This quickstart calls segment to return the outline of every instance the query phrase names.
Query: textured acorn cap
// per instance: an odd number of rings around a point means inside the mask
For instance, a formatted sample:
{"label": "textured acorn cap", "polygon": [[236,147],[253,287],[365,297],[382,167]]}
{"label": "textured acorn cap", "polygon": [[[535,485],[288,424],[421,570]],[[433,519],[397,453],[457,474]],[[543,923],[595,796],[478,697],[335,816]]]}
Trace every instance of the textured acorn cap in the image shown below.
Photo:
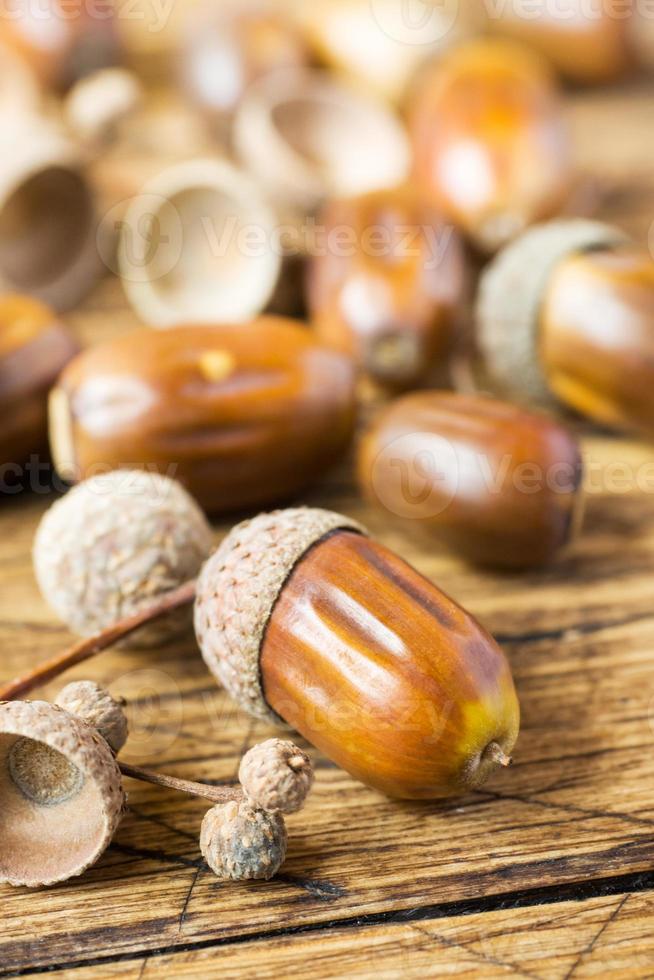
{"label": "textured acorn cap", "polygon": [[311,762],[307,754],[291,741],[272,738],[256,745],[243,756],[239,769],[239,780],[248,799],[253,805],[270,812],[293,813],[298,811],[302,808],[313,783],[314,775]]}
{"label": "textured acorn cap", "polygon": [[[179,483],[159,474],[137,471],[119,470],[92,478],[78,485],[46,512],[37,531],[33,554],[35,572],[43,597],[73,632],[85,636],[91,635],[150,605],[158,598],[196,576],[212,548],[212,531],[203,513],[193,499]],[[150,646],[166,640],[189,624],[189,611],[183,610],[138,632],[130,641],[131,646]]]}
{"label": "textured acorn cap", "polygon": [[552,273],[556,265],[571,254],[618,246],[629,240],[621,230],[599,222],[576,219],[555,221],[535,226],[502,251],[488,267],[481,280],[476,314],[478,343],[490,381],[504,393],[532,403],[551,404],[554,400],[540,366],[538,348],[541,305]]}
{"label": "textured acorn cap", "polygon": [[119,768],[106,742],[90,726],[56,706],[43,702],[10,702],[0,704],[0,882],[29,887],[55,884],[79,875],[95,863],[108,846],[121,818],[125,801]]}
{"label": "textured acorn cap", "polygon": [[247,800],[239,803],[234,801],[215,807],[206,814],[202,824],[200,843],[202,853],[209,866],[219,878],[235,880],[262,879],[267,880],[273,877],[285,860],[288,839],[284,819],[280,814],[267,812],[255,807]]}
{"label": "textured acorn cap", "polygon": [[128,734],[128,724],[123,705],[114,699],[108,691],[90,680],[69,683],[59,694],[55,703],[70,714],[83,720],[99,733],[116,755],[120,752],[126,742]]}
{"label": "textured acorn cap", "polygon": [[344,529],[366,532],[357,522],[334,512],[308,508],[293,508],[260,515],[235,527],[204,566],[198,581],[195,608],[195,632],[205,663],[240,706],[256,717],[279,723],[279,719],[266,703],[262,688],[259,661],[262,640],[275,603],[286,581],[296,565],[311,547],[332,531]]}

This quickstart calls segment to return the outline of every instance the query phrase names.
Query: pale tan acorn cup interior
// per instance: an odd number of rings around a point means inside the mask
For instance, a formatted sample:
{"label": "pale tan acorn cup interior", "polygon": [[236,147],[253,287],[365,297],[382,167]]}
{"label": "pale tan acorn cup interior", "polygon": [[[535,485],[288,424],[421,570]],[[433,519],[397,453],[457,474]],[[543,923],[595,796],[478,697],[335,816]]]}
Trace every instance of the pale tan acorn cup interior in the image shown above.
{"label": "pale tan acorn cup interior", "polygon": [[382,103],[315,71],[294,70],[279,72],[263,78],[248,90],[235,119],[234,141],[237,152],[244,165],[267,190],[274,202],[280,207],[311,211],[328,195],[350,195],[395,186],[407,178],[410,166],[410,149],[404,128],[390,109]]}
{"label": "pale tan acorn cup interior", "polygon": [[[120,818],[124,800],[118,766],[106,743],[87,725],[58,708],[44,702],[15,702],[0,705],[0,882],[31,887],[59,883],[82,873],[96,861],[110,843]],[[80,771],[83,782],[80,789],[68,799],[52,804],[37,804],[27,797],[11,777],[9,758],[12,749],[20,739],[31,738],[58,751]]]}
{"label": "pale tan acorn cup interior", "polygon": [[277,285],[281,271],[281,256],[276,246],[277,218],[249,177],[224,160],[207,158],[181,163],[166,170],[145,186],[129,207],[122,227],[119,245],[119,267],[124,289],[129,302],[144,321],[153,327],[164,328],[190,323],[243,322],[264,311]]}

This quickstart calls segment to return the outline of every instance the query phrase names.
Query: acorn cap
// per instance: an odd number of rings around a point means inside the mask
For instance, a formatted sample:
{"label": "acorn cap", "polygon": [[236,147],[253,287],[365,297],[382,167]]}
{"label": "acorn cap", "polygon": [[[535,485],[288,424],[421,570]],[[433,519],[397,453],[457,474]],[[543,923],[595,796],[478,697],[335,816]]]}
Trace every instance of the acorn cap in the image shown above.
{"label": "acorn cap", "polygon": [[114,699],[106,689],[91,681],[79,681],[68,684],[59,694],[55,703],[69,713],[81,719],[97,731],[108,744],[116,756],[123,747],[128,737],[128,724],[123,705]]}
{"label": "acorn cap", "polygon": [[367,533],[358,523],[340,514],[320,509],[294,508],[260,515],[235,527],[204,566],[198,581],[195,606],[195,632],[205,663],[240,706],[256,717],[278,724],[280,720],[266,703],[262,688],[259,663],[260,648],[273,608],[284,585],[296,565],[310,548],[330,532],[341,529]]}
{"label": "acorn cap", "polygon": [[535,226],[502,251],[488,267],[481,280],[476,314],[478,343],[489,378],[501,391],[531,403],[551,404],[555,400],[540,366],[538,348],[541,304],[555,266],[571,254],[618,246],[630,240],[623,232],[609,225],[589,220],[576,219],[555,221]]}
{"label": "acorn cap", "polygon": [[0,882],[18,886],[36,887],[58,883],[81,874],[98,860],[111,841],[122,815],[125,800],[118,766],[107,744],[90,726],[56,706],[43,702],[8,702],[0,704],[0,809],[2,824],[0,839]]}
{"label": "acorn cap", "polygon": [[[194,500],[178,482],[153,472],[118,470],[85,480],[51,507],[42,518],[35,539],[33,557],[36,576],[42,595],[61,619],[78,635],[91,635],[153,603],[158,597],[178,587],[197,575],[212,546],[212,531],[204,515]],[[154,645],[189,627],[190,617],[186,609],[178,614],[150,625],[129,641],[132,646]]]}

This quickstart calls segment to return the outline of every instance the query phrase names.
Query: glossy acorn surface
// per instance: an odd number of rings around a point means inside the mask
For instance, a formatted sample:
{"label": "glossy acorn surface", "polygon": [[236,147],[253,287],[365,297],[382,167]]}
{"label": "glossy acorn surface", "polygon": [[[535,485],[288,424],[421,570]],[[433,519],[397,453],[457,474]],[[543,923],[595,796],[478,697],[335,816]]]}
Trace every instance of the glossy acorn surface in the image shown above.
{"label": "glossy acorn surface", "polygon": [[545,376],[552,391],[562,402],[584,415],[600,423],[654,435],[654,263],[649,253],[635,247],[623,247],[572,255],[558,265],[551,276],[541,305],[540,330],[540,359]]}
{"label": "glossy acorn surface", "polygon": [[62,369],[77,353],[79,345],[49,307],[28,297],[6,294],[0,297],[0,410],[3,414],[0,429],[0,464],[26,462],[32,453],[37,453],[47,447],[47,406],[48,392]]}
{"label": "glossy acorn surface", "polygon": [[336,531],[313,546],[296,566],[278,598],[266,630],[260,658],[262,686],[268,704],[293,727],[350,774],[393,798],[429,799],[463,793],[481,784],[515,745],[519,726],[519,707],[508,662],[497,645],[474,618],[388,549],[353,531]]}
{"label": "glossy acorn surface", "polygon": [[402,519],[418,532],[431,534],[466,559],[485,565],[515,569],[539,566],[551,561],[572,538],[581,518],[583,468],[579,444],[565,427],[546,417],[491,398],[433,391],[410,394],[383,409],[363,438],[358,453],[358,475],[363,494],[392,517]]}
{"label": "glossy acorn surface", "polygon": [[355,415],[354,368],[349,358],[316,344],[309,331],[283,318],[261,318],[243,326],[183,327],[160,331],[141,329],[80,354],[63,373],[51,399],[50,434],[58,471],[80,480],[102,468],[153,468],[181,481],[206,510],[217,512],[285,499],[310,483],[342,452],[351,436]]}
{"label": "glossy acorn surface", "polygon": [[417,84],[411,115],[411,129],[415,154],[415,176],[423,189],[453,222],[460,226],[479,250],[492,253],[533,223],[557,213],[568,198],[572,176],[570,145],[559,96],[546,65],[538,56],[510,41],[482,40],[461,46],[426,71]]}
{"label": "glossy acorn surface", "polygon": [[[383,387],[399,389],[411,387],[426,379],[437,365],[447,360],[462,316],[466,289],[466,273],[462,244],[457,231],[443,220],[437,209],[408,189],[377,192],[329,203],[319,221],[324,232],[324,248],[312,258],[308,276],[308,301],[314,328],[321,340],[351,354],[371,379]],[[338,238],[345,228],[349,238]]]}

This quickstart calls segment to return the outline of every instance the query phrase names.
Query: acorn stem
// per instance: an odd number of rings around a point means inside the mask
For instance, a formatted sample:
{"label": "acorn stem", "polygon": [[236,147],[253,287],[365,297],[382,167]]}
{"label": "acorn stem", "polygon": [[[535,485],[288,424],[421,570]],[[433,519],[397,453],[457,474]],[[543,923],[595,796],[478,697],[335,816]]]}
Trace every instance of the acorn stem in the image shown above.
{"label": "acorn stem", "polygon": [[193,580],[164,595],[151,606],[123,619],[88,638],[82,639],[63,652],[37,666],[26,674],[9,682],[0,688],[0,702],[14,700],[21,698],[57,677],[69,669],[92,658],[99,653],[134,633],[147,624],[176,610],[194,602],[197,583]]}
{"label": "acorn stem", "polygon": [[491,742],[487,747],[484,754],[502,767],[507,768],[511,766],[513,762],[512,758],[505,753],[499,744],[495,742]]}
{"label": "acorn stem", "polygon": [[203,798],[217,804],[243,800],[244,796],[241,786],[216,786],[185,780],[133,766],[120,762],[119,767],[123,775],[141,781],[155,785],[168,788],[196,797]]}

